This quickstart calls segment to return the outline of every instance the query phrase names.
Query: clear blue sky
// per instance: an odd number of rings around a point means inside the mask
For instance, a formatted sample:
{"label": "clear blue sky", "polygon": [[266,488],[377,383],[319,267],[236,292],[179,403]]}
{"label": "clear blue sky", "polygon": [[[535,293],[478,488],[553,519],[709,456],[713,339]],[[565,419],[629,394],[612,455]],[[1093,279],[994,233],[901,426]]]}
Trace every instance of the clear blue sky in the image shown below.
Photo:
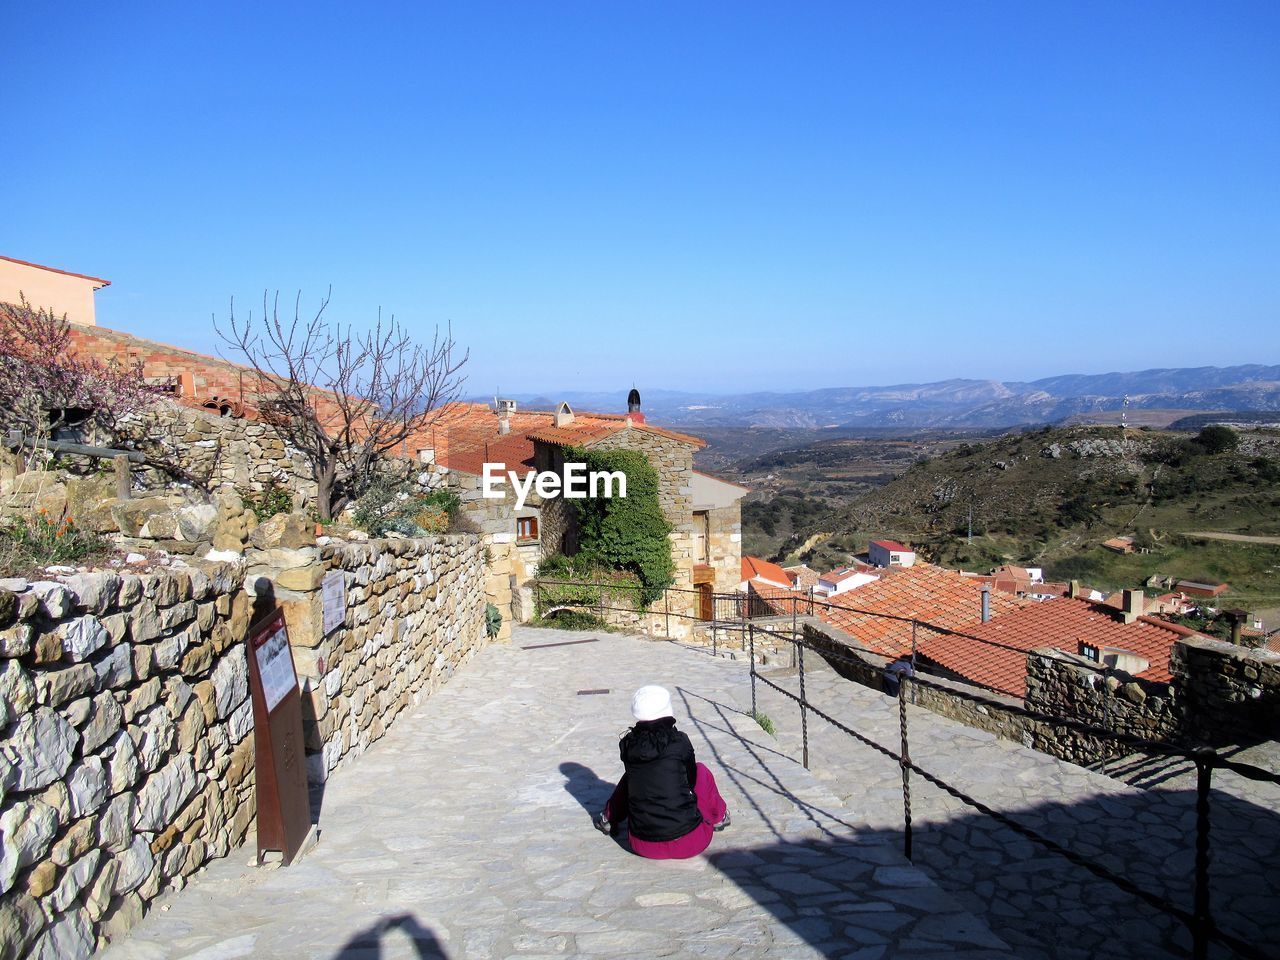
{"label": "clear blue sky", "polygon": [[968,377],[1027,379],[1061,373],[1280,360],[1280,4],[1269,2],[818,4],[593,3],[6,4],[0,94],[6,145],[0,153],[0,253],[112,279],[97,301],[101,324],[200,349],[214,347],[210,318],[277,288],[313,301],[332,283],[333,317],[364,322],[381,306],[420,330],[447,319],[472,351],[472,391],[640,388],[796,388]]}

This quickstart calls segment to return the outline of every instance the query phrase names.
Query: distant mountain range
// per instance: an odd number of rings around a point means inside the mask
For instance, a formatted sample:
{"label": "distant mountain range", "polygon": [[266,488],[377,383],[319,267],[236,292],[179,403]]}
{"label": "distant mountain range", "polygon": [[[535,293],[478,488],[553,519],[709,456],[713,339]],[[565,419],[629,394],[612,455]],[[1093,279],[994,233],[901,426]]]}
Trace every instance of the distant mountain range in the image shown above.
{"label": "distant mountain range", "polygon": [[[1029,382],[957,379],[929,383],[833,388],[799,392],[759,392],[728,395],[699,392],[641,389],[644,412],[656,422],[680,426],[811,428],[909,427],[914,428],[953,427],[983,428],[1052,423],[1071,417],[1122,409],[1126,395],[1132,410],[1280,411],[1280,366],[1244,365],[1228,367],[1156,369],[1137,372],[1057,376]],[[514,395],[523,406],[547,410],[563,399],[578,409],[600,412],[624,412],[626,389],[610,393],[569,391],[553,397],[545,395]]]}

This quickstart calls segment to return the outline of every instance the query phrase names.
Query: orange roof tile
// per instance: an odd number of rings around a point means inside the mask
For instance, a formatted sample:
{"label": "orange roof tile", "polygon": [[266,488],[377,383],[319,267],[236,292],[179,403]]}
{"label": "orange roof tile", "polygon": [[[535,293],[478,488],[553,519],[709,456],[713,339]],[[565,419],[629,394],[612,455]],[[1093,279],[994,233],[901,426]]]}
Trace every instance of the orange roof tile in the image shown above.
{"label": "orange roof tile", "polygon": [[1099,648],[1117,648],[1136,653],[1151,665],[1137,676],[1157,682],[1170,682],[1169,655],[1174,641],[1196,632],[1144,616],[1126,625],[1113,609],[1099,603],[1076,598],[1058,597],[994,616],[989,622],[954,632],[930,632],[918,642],[918,652],[933,662],[976,683],[1019,697],[1025,696],[1026,652],[1049,646],[1075,655],[1081,641]]}
{"label": "orange roof tile", "polygon": [[[927,563],[917,563],[850,592],[836,595],[815,610],[819,616],[874,651],[887,656],[896,656],[910,652],[912,643],[912,620],[952,629],[974,626],[981,622],[981,585],[971,577]],[[990,596],[990,609],[994,617],[1038,602],[1033,600],[997,593]]]}
{"label": "orange roof tile", "polygon": [[744,581],[755,580],[759,579],[782,588],[788,588],[792,581],[785,571],[778,565],[760,558],[748,556],[742,556],[741,561],[741,576]]}
{"label": "orange roof tile", "polygon": [[872,545],[879,546],[892,552],[914,552],[911,548],[896,541],[879,539],[870,541]]}
{"label": "orange roof tile", "polygon": [[554,414],[546,411],[515,411],[508,415],[510,430],[508,434],[499,434],[499,417],[487,404],[457,401],[443,406],[432,418],[430,423],[409,440],[407,446],[414,449],[434,449],[437,463],[452,470],[479,475],[485,462],[500,464],[502,469],[531,468],[535,441],[566,445],[589,444],[624,429],[635,429],[667,436],[695,445],[704,446],[704,441],[647,424],[632,422],[629,426],[626,415],[578,413],[570,424],[559,428],[554,425]]}

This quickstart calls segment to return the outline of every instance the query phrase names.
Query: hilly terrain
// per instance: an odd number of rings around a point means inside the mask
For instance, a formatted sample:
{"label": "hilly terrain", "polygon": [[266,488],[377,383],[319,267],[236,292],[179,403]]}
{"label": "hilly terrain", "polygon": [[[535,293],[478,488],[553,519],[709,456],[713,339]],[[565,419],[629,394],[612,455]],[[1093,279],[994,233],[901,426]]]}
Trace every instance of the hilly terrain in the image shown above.
{"label": "hilly terrain", "polygon": [[[1173,368],[1099,374],[1055,376],[1026,382],[976,379],[955,379],[925,383],[829,388],[787,392],[752,392],[727,395],[698,391],[641,390],[646,414],[658,422],[687,429],[715,427],[749,427],[800,430],[876,428],[994,428],[1055,423],[1064,419],[1118,411],[1178,410],[1184,415],[1201,411],[1280,411],[1280,366],[1253,364],[1227,367]],[[578,409],[620,412],[625,390],[606,392],[570,392],[560,395],[516,395],[527,406],[549,409],[563,399]]]}
{"label": "hilly terrain", "polygon": [[[1255,608],[1280,605],[1280,431],[1266,429],[1235,432],[1212,427],[1200,433],[1076,426],[1012,433],[982,442],[952,441],[934,455],[905,464],[897,476],[846,498],[814,490],[811,483],[782,484],[744,504],[744,551],[829,569],[864,551],[869,538],[888,535],[914,544],[929,559],[951,566],[982,571],[1005,561],[1042,565],[1050,578],[1079,579],[1104,589],[1138,585],[1152,573],[1231,582],[1232,597]],[[812,459],[832,452],[816,444],[805,450],[766,455],[754,470],[744,470],[745,482],[759,489],[765,477],[789,469],[803,477]],[[1122,556],[1100,547],[1102,541],[1120,535],[1133,536],[1144,552]],[[1232,535],[1278,540],[1274,543],[1235,540]]]}

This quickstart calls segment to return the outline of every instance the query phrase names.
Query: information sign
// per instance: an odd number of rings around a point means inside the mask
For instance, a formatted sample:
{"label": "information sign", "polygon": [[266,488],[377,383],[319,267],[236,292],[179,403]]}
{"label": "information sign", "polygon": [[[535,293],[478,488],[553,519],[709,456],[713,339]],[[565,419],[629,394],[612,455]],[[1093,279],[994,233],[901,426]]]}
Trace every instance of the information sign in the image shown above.
{"label": "information sign", "polygon": [[258,862],[268,850],[281,852],[284,865],[290,864],[306,839],[311,826],[300,696],[283,611],[279,608],[250,630],[248,659],[251,698],[254,718]]}
{"label": "information sign", "polygon": [[323,623],[323,633],[327,636],[345,621],[346,603],[345,575],[340,571],[331,571],[324,576],[321,584]]}

